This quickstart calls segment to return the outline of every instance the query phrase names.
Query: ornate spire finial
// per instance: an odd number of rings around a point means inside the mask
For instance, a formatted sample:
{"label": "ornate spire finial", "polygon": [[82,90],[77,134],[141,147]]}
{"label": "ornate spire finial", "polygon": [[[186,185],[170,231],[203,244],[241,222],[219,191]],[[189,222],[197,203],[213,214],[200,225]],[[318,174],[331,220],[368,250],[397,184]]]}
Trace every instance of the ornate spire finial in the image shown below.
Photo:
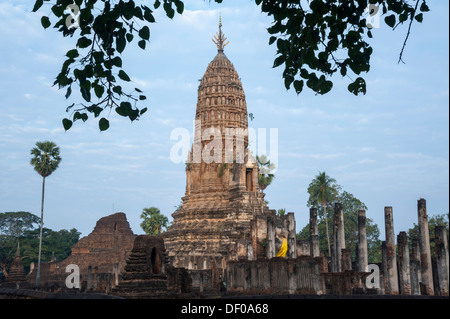
{"label": "ornate spire finial", "polygon": [[219,22],[219,32],[214,36],[215,37],[211,40],[217,45],[218,51],[223,53],[225,46],[229,44],[229,40],[227,43],[226,41],[227,39],[222,32],[222,24],[221,17],[220,15]]}

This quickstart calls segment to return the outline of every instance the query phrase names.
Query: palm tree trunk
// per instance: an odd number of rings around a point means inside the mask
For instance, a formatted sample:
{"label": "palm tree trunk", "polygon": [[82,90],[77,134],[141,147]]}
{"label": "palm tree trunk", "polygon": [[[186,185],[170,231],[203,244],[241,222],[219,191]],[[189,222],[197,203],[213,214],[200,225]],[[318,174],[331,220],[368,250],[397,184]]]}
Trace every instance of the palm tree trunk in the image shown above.
{"label": "palm tree trunk", "polygon": [[328,248],[328,255],[331,256],[331,249],[329,235],[328,223],[326,209],[326,205],[327,204],[323,205],[322,206],[324,210],[325,219],[326,223],[326,233]]}
{"label": "palm tree trunk", "polygon": [[43,216],[44,202],[45,182],[45,177],[43,177],[42,190],[41,210],[40,230],[39,243],[38,262],[37,272],[36,279],[36,285],[39,286],[40,282],[40,268],[41,260],[42,242],[43,222]]}

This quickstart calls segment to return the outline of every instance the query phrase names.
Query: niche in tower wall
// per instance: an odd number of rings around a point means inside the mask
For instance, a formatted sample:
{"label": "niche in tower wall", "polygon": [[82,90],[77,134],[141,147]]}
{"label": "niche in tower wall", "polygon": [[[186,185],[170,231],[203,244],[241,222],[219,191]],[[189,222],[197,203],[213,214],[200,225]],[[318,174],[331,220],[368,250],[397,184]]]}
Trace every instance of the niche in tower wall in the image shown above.
{"label": "niche in tower wall", "polygon": [[246,190],[250,192],[253,191],[253,178],[252,180],[253,173],[253,169],[251,168],[247,168],[246,171]]}
{"label": "niche in tower wall", "polygon": [[156,247],[153,247],[151,254],[151,261],[152,273],[155,274],[160,274],[162,269],[162,261],[160,255],[157,251]]}

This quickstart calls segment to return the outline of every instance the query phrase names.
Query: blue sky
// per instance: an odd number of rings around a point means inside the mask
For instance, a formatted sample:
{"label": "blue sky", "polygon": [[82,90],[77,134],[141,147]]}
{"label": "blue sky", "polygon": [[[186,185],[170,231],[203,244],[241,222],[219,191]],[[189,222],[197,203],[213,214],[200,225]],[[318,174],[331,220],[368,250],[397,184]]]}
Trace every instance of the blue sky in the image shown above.
{"label": "blue sky", "polygon": [[221,5],[201,0],[185,0],[185,13],[170,20],[160,12],[155,13],[157,23],[151,26],[150,44],[144,52],[134,43],[125,50],[122,57],[124,68],[137,86],[146,92],[149,111],[137,122],[132,123],[112,112],[109,117],[111,126],[107,132],[99,132],[96,119],[76,124],[65,133],[60,120],[68,116],[64,109],[75,100],[64,100],[65,91],[51,86],[67,51],[75,46],[75,38],[64,38],[52,29],[44,30],[40,23],[41,14],[50,14],[50,7],[43,7],[39,13],[31,13],[32,1],[18,0],[0,2],[0,181],[0,211],[27,211],[40,215],[41,179],[29,163],[31,150],[36,141],[51,140],[60,146],[62,161],[58,170],[47,179],[44,225],[54,230],[76,228],[85,236],[92,231],[97,220],[114,212],[124,211],[134,232],[141,235],[139,215],[144,207],[156,206],[169,217],[181,200],[185,189],[184,165],[170,161],[170,150],[176,142],[170,139],[170,133],[176,128],[192,129],[196,106],[198,81],[217,52],[211,39],[217,31],[220,12],[223,20],[223,30],[230,41],[225,52],[242,78],[248,109],[256,118],[249,124],[255,128],[278,128],[278,153],[276,179],[265,191],[270,208],[295,212],[298,230],[308,223],[307,188],[310,182],[320,171],[324,171],[368,206],[367,216],[378,224],[384,241],[384,206],[393,206],[395,233],[406,230],[417,222],[417,199],[426,198],[429,215],[447,213],[449,209],[449,22],[447,1],[435,1],[428,3],[432,11],[426,14],[422,24],[414,24],[403,58],[406,64],[396,64],[406,32],[406,26],[401,26],[394,32],[382,23],[374,32],[371,72],[364,76],[368,84],[368,94],[356,97],[347,91],[348,80],[335,76],[333,91],[325,96],[316,96],[307,89],[298,97],[293,90],[286,91],[281,77],[282,69],[272,69],[276,48],[268,45],[270,21],[252,1],[227,0]]}

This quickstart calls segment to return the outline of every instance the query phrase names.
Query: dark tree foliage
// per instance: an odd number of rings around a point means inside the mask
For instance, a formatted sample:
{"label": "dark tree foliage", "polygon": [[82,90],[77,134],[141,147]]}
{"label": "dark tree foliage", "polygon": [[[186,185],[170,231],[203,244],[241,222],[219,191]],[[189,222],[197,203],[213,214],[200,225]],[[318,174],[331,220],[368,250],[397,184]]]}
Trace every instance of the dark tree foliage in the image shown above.
{"label": "dark tree foliage", "polygon": [[[71,252],[71,247],[77,243],[80,237],[81,233],[74,228],[67,230],[64,229],[56,231],[46,228],[43,229],[42,258],[42,262],[50,262],[53,253],[57,261],[63,260],[70,256]],[[37,262],[38,258],[39,236],[39,229],[35,229],[24,233],[24,234],[20,239],[21,254],[24,265],[27,269],[31,262]]]}
{"label": "dark tree foliage", "polygon": [[[84,122],[91,116],[99,119],[99,129],[103,131],[109,128],[108,114],[113,109],[120,115],[134,121],[147,111],[147,107],[139,108],[137,103],[148,99],[139,88],[127,89],[131,84],[130,76],[124,71],[121,55],[133,40],[142,49],[146,49],[150,38],[150,25],[155,22],[154,10],[163,10],[170,19],[184,11],[184,3],[180,0],[151,0],[140,2],[129,0],[36,0],[33,9],[33,13],[42,8],[46,15],[42,16],[41,23],[44,28],[52,26],[65,37],[74,37],[74,48],[66,52],[66,58],[54,82],[61,89],[65,89],[67,99],[71,96],[73,89],[80,91],[82,102],[69,104],[66,111],[71,115],[63,120],[63,125],[66,130],[70,129],[75,121],[80,120]],[[277,44],[277,55],[274,61],[274,67],[284,66],[283,76],[286,89],[294,88],[298,95],[302,92],[305,85],[317,94],[325,94],[332,90],[333,84],[330,78],[337,72],[343,77],[350,79],[348,90],[355,95],[366,92],[366,83],[361,74],[370,70],[370,60],[373,50],[367,41],[373,37],[371,26],[366,23],[366,18],[375,12],[365,12],[370,3],[375,4],[384,18],[386,25],[394,29],[399,25],[409,21],[408,31],[398,60],[402,62],[402,55],[413,21],[422,22],[424,12],[430,11],[425,0],[255,0],[256,5],[261,7],[262,12],[273,18],[273,23],[268,29],[270,45]],[[213,0],[218,4],[224,0]]]}
{"label": "dark tree foliage", "polygon": [[[328,214],[328,220],[333,220],[335,202],[342,204],[342,206],[344,217],[344,223],[346,247],[350,250],[352,259],[356,261],[356,246],[358,242],[358,211],[362,209],[367,211],[368,209],[364,202],[363,202],[347,191],[342,191],[333,198],[333,200],[327,203],[327,208],[325,212],[322,206],[310,200],[307,205],[309,207],[313,207],[317,208],[319,217],[318,221],[319,241],[320,251],[327,252],[327,243],[325,219],[324,213]],[[366,220],[366,227],[368,247],[369,263],[381,262],[381,247],[380,232],[378,226],[372,219],[367,217]],[[305,225],[303,229],[301,229],[297,235],[297,239],[304,240],[309,240],[309,225]],[[340,185],[335,185],[336,189],[341,189]],[[333,241],[333,236],[330,236],[331,241]]]}
{"label": "dark tree foliage", "polygon": [[154,207],[144,208],[140,216],[141,219],[143,220],[140,225],[141,227],[147,235],[154,236],[158,235],[167,230],[170,226],[168,218],[162,214],[158,208]]}
{"label": "dark tree foliage", "polygon": [[8,212],[0,213],[0,271],[7,269],[14,258],[17,247],[18,240],[23,236],[25,232],[35,229],[39,225],[40,221],[39,217],[27,212],[19,211],[21,212]]}
{"label": "dark tree foliage", "polygon": [[[0,270],[8,270],[11,263],[14,259],[18,242],[20,246],[20,252],[25,268],[28,273],[30,262],[37,262],[39,249],[40,218],[37,216],[28,212],[6,212],[0,214]],[[78,242],[81,234],[74,228],[70,230],[64,230],[55,231],[47,228],[43,228],[42,260],[46,262],[50,261],[52,254],[54,254],[58,262],[68,257],[71,253],[71,247]]]}
{"label": "dark tree foliage", "polygon": [[39,217],[28,212],[18,211],[20,212],[8,212],[0,213],[0,236],[10,237],[8,238],[16,239],[23,235],[25,231],[34,229],[40,222]]}
{"label": "dark tree foliage", "polygon": [[[436,257],[436,248],[435,232],[436,226],[443,226],[446,228],[447,236],[447,240],[449,240],[449,213],[445,214],[439,214],[431,216],[428,218],[429,228],[430,248],[432,257]],[[415,222],[412,227],[407,231],[409,248],[411,249],[413,240],[419,240],[420,236],[419,231],[419,227]]]}
{"label": "dark tree foliage", "polygon": [[[370,60],[373,50],[367,41],[373,37],[372,26],[367,23],[367,18],[375,12],[367,10],[369,4],[376,4],[377,14],[384,15],[384,22],[393,29],[409,20],[408,37],[412,21],[423,22],[423,12],[430,11],[424,0],[409,1],[399,0],[361,0],[355,1],[317,0],[308,1],[292,0],[279,1],[273,0],[256,0],[257,4],[261,4],[262,11],[273,17],[274,21],[268,31],[271,35],[269,44],[276,44],[278,54],[274,62],[274,67],[284,65],[283,77],[288,90],[292,85],[298,94],[302,92],[305,84],[317,94],[326,94],[332,89],[333,83],[330,79],[332,75],[339,71],[341,76],[349,78],[351,82],[348,86],[348,90],[355,95],[366,92],[366,83],[361,74],[370,70]],[[400,61],[403,53],[404,45],[400,53]]]}

